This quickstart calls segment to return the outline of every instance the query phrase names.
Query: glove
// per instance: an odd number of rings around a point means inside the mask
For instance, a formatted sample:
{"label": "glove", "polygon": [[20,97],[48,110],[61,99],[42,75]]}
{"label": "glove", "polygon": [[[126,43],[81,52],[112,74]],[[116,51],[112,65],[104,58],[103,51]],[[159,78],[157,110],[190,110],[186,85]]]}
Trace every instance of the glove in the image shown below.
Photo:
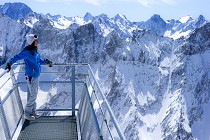
{"label": "glove", "polygon": [[46,59],[46,64],[50,66],[48,67],[52,67],[52,61],[51,61],[48,59]]}
{"label": "glove", "polygon": [[9,63],[7,63],[5,70],[7,70],[8,73],[11,69],[11,64]]}

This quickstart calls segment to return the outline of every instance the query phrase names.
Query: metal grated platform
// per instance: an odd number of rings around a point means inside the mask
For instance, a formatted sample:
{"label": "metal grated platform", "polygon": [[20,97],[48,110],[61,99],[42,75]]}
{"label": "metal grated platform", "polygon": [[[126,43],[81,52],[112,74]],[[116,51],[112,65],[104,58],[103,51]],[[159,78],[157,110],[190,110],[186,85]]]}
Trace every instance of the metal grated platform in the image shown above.
{"label": "metal grated platform", "polygon": [[76,117],[66,116],[44,116],[46,117],[41,117],[33,121],[30,121],[26,120],[23,125],[22,129],[18,138],[18,140],[77,140],[78,138],[77,134],[77,130]]}

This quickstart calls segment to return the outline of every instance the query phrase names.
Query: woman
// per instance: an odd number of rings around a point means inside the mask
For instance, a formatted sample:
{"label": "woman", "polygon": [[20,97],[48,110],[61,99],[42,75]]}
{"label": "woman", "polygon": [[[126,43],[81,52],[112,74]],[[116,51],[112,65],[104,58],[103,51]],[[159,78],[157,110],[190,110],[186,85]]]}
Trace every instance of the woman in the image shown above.
{"label": "woman", "polygon": [[39,52],[37,51],[38,49],[38,39],[37,35],[33,34],[30,34],[26,36],[27,41],[29,45],[25,47],[22,51],[17,54],[12,58],[10,60],[7,64],[6,69],[8,69],[10,72],[11,66],[11,65],[18,61],[19,60],[24,59],[25,65],[25,72],[27,83],[29,90],[29,97],[25,107],[24,115],[25,119],[29,120],[33,120],[39,116],[35,113],[36,105],[36,100],[38,92],[38,88],[39,84],[38,77],[40,76],[41,68],[40,64],[47,64],[51,67],[52,66],[52,62],[50,60],[41,58]]}

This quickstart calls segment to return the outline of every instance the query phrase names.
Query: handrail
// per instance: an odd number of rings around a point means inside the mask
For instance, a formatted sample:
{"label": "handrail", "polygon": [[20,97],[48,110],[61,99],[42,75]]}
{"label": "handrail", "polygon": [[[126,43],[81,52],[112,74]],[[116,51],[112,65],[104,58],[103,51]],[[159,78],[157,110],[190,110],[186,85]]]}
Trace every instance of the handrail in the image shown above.
{"label": "handrail", "polygon": [[[39,81],[39,83],[73,83],[70,81]],[[84,83],[84,81],[75,81],[75,83]],[[28,82],[26,82],[17,82],[17,84],[24,84]]]}
{"label": "handrail", "polygon": [[7,79],[0,87],[0,89],[4,87],[3,86],[12,78],[10,77],[8,78]]}
{"label": "handrail", "polygon": [[[79,66],[90,65],[87,63],[64,63],[66,64],[60,63],[53,63],[52,66]],[[22,65],[26,63],[24,63],[14,63],[14,65]],[[43,64],[46,65],[48,64]]]}
{"label": "handrail", "polygon": [[119,135],[121,140],[126,140],[125,137],[122,132],[117,122],[117,120],[114,115],[114,114],[111,109],[110,105],[109,105],[107,100],[105,96],[101,90],[101,89],[98,83],[95,78],[92,70],[89,64],[88,65],[88,66],[92,76],[93,77],[97,87],[98,87],[100,93],[102,97],[109,112],[114,124],[116,127],[116,129]]}
{"label": "handrail", "polygon": [[[60,108],[58,109],[36,109],[36,111],[72,111],[71,107],[70,109],[66,109]],[[76,108],[75,111],[76,111],[80,110]]]}
{"label": "handrail", "polygon": [[[87,84],[84,84],[83,90],[83,94],[81,98],[84,98],[81,100],[82,104],[80,104],[79,109],[78,115],[79,119],[80,126],[80,130],[83,135],[82,135],[81,139],[89,140],[90,139],[94,139],[103,140],[101,135],[100,134],[100,129],[96,114],[95,113],[92,102],[91,101],[91,97],[90,97],[88,89]],[[92,127],[89,133],[84,133],[86,129],[86,131],[91,127]],[[92,133],[94,129],[97,135],[92,134]],[[90,123],[93,121],[95,123]],[[90,119],[91,118],[93,119]]]}
{"label": "handrail", "polygon": [[0,79],[6,72],[7,74],[7,70],[5,70],[0,74]]}
{"label": "handrail", "polygon": [[[68,63],[64,64],[60,63],[55,63],[52,65],[59,66],[79,66],[90,65],[87,63]],[[4,70],[0,75],[0,79],[3,75],[4,77],[4,73],[5,75],[8,71],[9,70]],[[12,65],[22,65],[26,63],[24,63],[15,63]],[[50,73],[49,71],[48,73]],[[55,73],[54,71],[53,73]],[[45,63],[45,65],[46,65],[46,64]]]}
{"label": "handrail", "polygon": [[[14,92],[16,92],[17,84],[13,84],[13,86],[11,88],[6,94],[2,100],[0,96],[0,120],[3,126],[5,137],[7,139],[11,139],[14,135],[16,130],[17,130],[18,124],[19,124],[21,120],[21,115],[20,118],[16,118],[18,119],[16,124],[14,125],[17,125],[14,129],[14,131],[10,132],[10,128],[8,118],[6,116],[6,112],[3,106],[4,106],[4,105],[10,97],[12,94],[16,96],[16,100],[18,103],[18,101],[17,97]],[[10,77],[6,79],[2,85],[1,84],[0,89],[2,89],[7,82],[11,79],[13,82],[13,79],[11,74],[10,72]],[[5,70],[0,74],[0,78],[2,78],[8,71],[9,70]],[[21,111],[20,107],[19,110],[20,111]]]}
{"label": "handrail", "polygon": [[17,86],[18,85],[14,85],[6,95],[2,100],[3,101],[1,101],[3,105],[9,97]]}
{"label": "handrail", "polygon": [[[0,74],[0,78],[4,76],[8,71],[9,70],[5,70]],[[0,84],[0,89],[9,81],[10,77],[1,85]]]}

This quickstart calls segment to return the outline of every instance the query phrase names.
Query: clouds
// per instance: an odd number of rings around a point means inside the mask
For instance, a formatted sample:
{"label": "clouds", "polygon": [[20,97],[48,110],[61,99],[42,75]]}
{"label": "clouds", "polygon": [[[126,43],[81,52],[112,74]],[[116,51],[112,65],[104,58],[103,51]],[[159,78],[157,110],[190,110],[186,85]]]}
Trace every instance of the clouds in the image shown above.
{"label": "clouds", "polygon": [[161,4],[168,5],[175,5],[179,1],[181,0],[34,0],[34,1],[46,3],[49,2],[53,2],[69,4],[73,2],[81,3],[85,3],[90,5],[98,7],[100,6],[109,4],[114,3],[131,3],[135,4],[135,3],[145,7],[154,7],[152,6]]}
{"label": "clouds", "polygon": [[97,6],[101,5],[101,1],[99,0],[85,0],[85,2],[86,2],[93,5]]}
{"label": "clouds", "polygon": [[108,3],[119,2],[124,3],[122,2],[137,3],[141,5],[146,7],[150,7],[154,5],[161,4],[173,5],[177,3],[178,0],[36,0],[34,1],[41,2],[50,2],[55,1],[53,2],[58,2],[58,1],[62,3],[78,2],[80,2],[87,3],[91,5],[98,6],[108,4]]}
{"label": "clouds", "polygon": [[40,2],[63,2],[61,3],[65,2],[66,3],[76,1],[74,0],[35,0],[33,1]]}
{"label": "clouds", "polygon": [[170,5],[176,4],[176,1],[174,0],[162,0],[162,2],[163,2]]}
{"label": "clouds", "polygon": [[149,7],[150,5],[150,4],[154,3],[154,0],[137,0],[137,2],[144,6]]}
{"label": "clouds", "polygon": [[98,6],[104,3],[110,1],[108,0],[36,0],[34,1],[41,2],[56,2],[67,3],[76,2],[80,2],[87,3],[91,5]]}
{"label": "clouds", "polygon": [[97,6],[108,3],[111,3],[116,1],[119,2],[126,2],[137,3],[142,5],[146,7],[151,7],[152,5],[161,4],[173,5],[177,3],[176,2],[179,0],[82,0],[80,1],[84,1],[90,4]]}
{"label": "clouds", "polygon": [[45,3],[50,2],[50,0],[35,0],[33,1],[40,2],[44,2]]}
{"label": "clouds", "polygon": [[34,1],[41,2],[49,2],[49,0],[36,0]]}
{"label": "clouds", "polygon": [[174,0],[136,0],[137,2],[144,6],[149,7],[150,7],[155,4],[162,4],[173,5],[177,2]]}

